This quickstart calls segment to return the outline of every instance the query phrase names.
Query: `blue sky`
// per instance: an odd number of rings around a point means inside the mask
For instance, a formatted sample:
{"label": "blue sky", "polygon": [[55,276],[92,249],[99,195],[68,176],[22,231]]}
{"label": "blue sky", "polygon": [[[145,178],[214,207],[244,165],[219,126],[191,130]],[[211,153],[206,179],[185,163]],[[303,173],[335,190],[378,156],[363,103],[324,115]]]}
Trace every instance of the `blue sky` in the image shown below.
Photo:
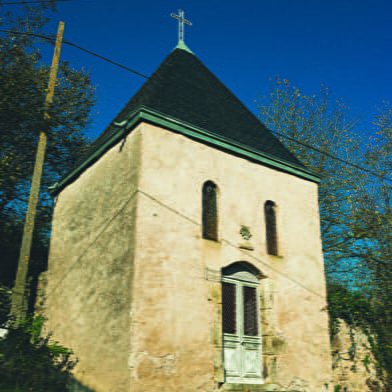
{"label": "blue sky", "polygon": [[[255,99],[269,88],[269,78],[277,75],[287,79],[305,94],[314,94],[323,84],[333,91],[335,98],[342,98],[353,108],[369,116],[375,112],[374,107],[390,100],[392,81],[391,20],[392,2],[385,0],[327,0],[285,0],[263,1],[245,0],[241,1],[195,0],[138,1],[112,0],[76,0],[57,4],[57,12],[47,26],[47,33],[55,34],[59,20],[65,22],[65,39],[113,60],[146,75],[150,75],[178,43],[178,22],[169,15],[183,8],[186,18],[192,22],[192,27],[185,26],[185,42],[197,56],[251,110],[256,113]],[[93,124],[85,134],[95,139],[146,80],[70,46],[63,45],[61,58],[70,62],[74,68],[85,68],[93,73],[92,82],[97,86],[98,102]],[[44,60],[50,63],[54,48],[48,45]]]}

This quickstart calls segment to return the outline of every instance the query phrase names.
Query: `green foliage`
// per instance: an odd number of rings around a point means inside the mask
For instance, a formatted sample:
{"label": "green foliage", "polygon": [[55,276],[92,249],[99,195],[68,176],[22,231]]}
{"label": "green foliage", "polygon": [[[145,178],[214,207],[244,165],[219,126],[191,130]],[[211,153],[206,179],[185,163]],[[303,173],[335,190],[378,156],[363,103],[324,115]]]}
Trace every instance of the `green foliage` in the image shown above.
{"label": "green foliage", "polygon": [[17,324],[11,321],[8,326],[9,330],[5,337],[0,338],[0,387],[2,391],[9,389],[14,391],[17,387],[20,391],[55,392],[67,392],[67,385],[71,376],[71,371],[75,366],[78,360],[70,360],[74,352],[58,344],[58,342],[50,343],[51,334],[45,337],[40,336],[45,319],[41,316],[37,317],[28,317]]}
{"label": "green foliage", "polygon": [[[343,320],[350,327],[351,333],[353,328],[359,329],[367,336],[370,346],[370,350],[375,360],[374,364],[379,378],[383,380],[388,391],[392,384],[392,351],[390,346],[391,340],[391,335],[385,332],[389,330],[383,322],[385,315],[385,304],[371,304],[369,295],[362,292],[354,292],[339,284],[329,282],[327,288],[327,296],[329,315],[329,322],[331,342],[335,335],[339,332],[339,319]],[[354,355],[349,357],[354,359],[355,354],[357,347],[352,335],[352,345],[349,351]],[[369,371],[370,358],[368,354],[363,361],[365,368]]]}
{"label": "green foliage", "polygon": [[8,319],[11,308],[12,295],[12,291],[10,287],[8,287],[0,285],[0,326],[6,323]]}
{"label": "green foliage", "polygon": [[[75,71],[67,61],[60,60],[53,101],[48,111],[50,118],[45,120],[43,111],[48,85],[50,65],[42,61],[41,50],[42,45],[50,45],[44,40],[25,35],[16,35],[0,33],[0,219],[0,252],[2,259],[0,266],[0,283],[8,287],[13,287],[16,273],[36,153],[40,132],[45,131],[48,138],[43,169],[40,194],[35,217],[33,239],[29,264],[28,278],[32,278],[33,291],[39,274],[47,269],[48,252],[53,206],[53,200],[45,187],[56,182],[82,155],[92,141],[83,135],[83,130],[90,124],[92,107],[95,103],[95,87],[91,85],[90,74],[83,69]],[[44,3],[20,8],[6,8],[18,11],[17,17],[0,6],[0,27],[5,30],[41,34],[49,19],[43,15],[48,14],[49,5]],[[31,295],[29,307],[34,301],[34,295]],[[57,30],[57,25],[53,23],[53,28]]]}
{"label": "green foliage", "polygon": [[[50,231],[50,224],[52,201],[44,187],[52,184],[69,169],[72,165],[84,152],[92,141],[85,138],[81,131],[89,124],[92,107],[95,103],[95,88],[91,85],[90,74],[83,70],[74,70],[67,61],[60,60],[53,101],[48,111],[50,119],[44,119],[44,104],[48,86],[50,64],[43,63],[40,52],[40,41],[30,36],[6,34],[1,33],[0,39],[0,130],[2,136],[0,143],[0,218],[5,219],[17,216],[23,219],[28,197],[40,131],[45,131],[48,137],[42,181],[42,191],[39,209],[42,213],[36,225],[48,235]],[[0,6],[0,25],[3,29],[36,33],[42,33],[42,28],[49,20],[42,15],[48,6],[42,5],[25,8],[20,18],[14,19],[10,13],[2,15],[3,8]]]}
{"label": "green foliage", "polygon": [[[289,80],[277,78],[271,81],[269,92],[258,101],[260,119],[272,130],[278,132],[277,138],[311,170],[320,175],[319,198],[321,231],[327,279],[331,338],[339,328],[339,319],[343,319],[351,327],[358,326],[368,335],[379,376],[383,375],[384,383],[390,391],[392,387],[392,246],[392,215],[391,202],[392,198],[390,181],[381,178],[340,162],[333,157],[345,160],[385,177],[390,177],[392,142],[392,107],[387,103],[376,109],[373,122],[367,125],[340,99],[333,99],[331,91],[323,85],[315,94],[305,94],[290,84]],[[351,348],[350,357],[355,356],[355,350]],[[291,139],[305,143],[299,144]],[[317,151],[307,146],[315,147]]]}
{"label": "green foliage", "polygon": [[374,311],[369,302],[362,292],[352,292],[346,287],[337,283],[328,282],[327,291],[328,308],[330,319],[330,326],[331,334],[333,335],[337,333],[338,328],[337,319],[343,319],[350,327],[358,326],[365,327],[374,321]]}
{"label": "green foliage", "polygon": [[[47,262],[53,203],[45,187],[57,181],[84,152],[92,142],[82,134],[91,119],[91,110],[95,102],[95,88],[91,85],[90,74],[84,70],[74,70],[68,62],[60,60],[53,101],[48,111],[50,119],[44,119],[43,112],[49,77],[50,65],[43,62],[40,51],[43,44],[48,45],[45,41],[26,35],[0,34],[0,243],[1,264],[0,269],[0,325],[4,326],[9,318],[11,303],[11,289],[14,285],[37,146],[40,132],[45,130],[47,141],[39,202],[37,207],[32,246],[29,264],[28,281],[32,279],[32,294],[39,274],[47,269]],[[57,343],[49,343],[50,335],[44,338],[40,337],[43,320],[29,316],[19,325],[11,324],[7,333],[0,341],[0,391],[59,392],[66,391],[66,382],[69,372],[75,364],[70,358],[73,353]],[[0,6],[0,27],[5,30],[42,34],[42,30],[49,20],[45,15],[50,5],[43,3],[17,9],[17,16]],[[30,294],[29,315],[33,309],[35,296]]]}
{"label": "green foliage", "polygon": [[[355,155],[362,140],[354,133],[358,130],[360,118],[340,99],[334,99],[331,91],[323,85],[313,94],[306,95],[298,88],[290,84],[289,80],[277,78],[271,81],[269,92],[259,100],[258,105],[260,119],[272,130],[280,133],[276,137],[311,170],[322,178],[319,188],[320,217],[323,251],[328,276],[339,276],[339,280],[345,279],[349,285],[352,281],[353,268],[347,262],[355,245],[356,237],[351,233],[352,211],[348,207],[350,195],[354,192],[351,179],[352,171],[349,167],[332,158],[332,156],[355,159]],[[306,145],[310,145],[320,151],[310,149]],[[293,139],[305,144],[300,144],[292,140]]]}
{"label": "green foliage", "polygon": [[368,373],[370,371],[368,366],[370,361],[369,359],[369,355],[367,354],[364,359],[363,362],[365,367]]}

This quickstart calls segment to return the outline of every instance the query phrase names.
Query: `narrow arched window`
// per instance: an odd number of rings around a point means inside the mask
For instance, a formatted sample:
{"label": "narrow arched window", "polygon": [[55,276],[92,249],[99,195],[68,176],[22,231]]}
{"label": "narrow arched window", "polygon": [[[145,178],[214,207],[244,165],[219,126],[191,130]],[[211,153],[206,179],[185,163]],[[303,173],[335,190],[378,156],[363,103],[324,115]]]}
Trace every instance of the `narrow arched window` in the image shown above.
{"label": "narrow arched window", "polygon": [[217,212],[217,203],[216,186],[212,181],[208,181],[204,183],[202,191],[202,222],[203,238],[215,241],[218,241],[218,235]]}
{"label": "narrow arched window", "polygon": [[264,208],[265,213],[266,235],[267,249],[267,253],[273,255],[278,255],[277,242],[276,218],[276,208],[275,203],[271,201],[266,201]]}

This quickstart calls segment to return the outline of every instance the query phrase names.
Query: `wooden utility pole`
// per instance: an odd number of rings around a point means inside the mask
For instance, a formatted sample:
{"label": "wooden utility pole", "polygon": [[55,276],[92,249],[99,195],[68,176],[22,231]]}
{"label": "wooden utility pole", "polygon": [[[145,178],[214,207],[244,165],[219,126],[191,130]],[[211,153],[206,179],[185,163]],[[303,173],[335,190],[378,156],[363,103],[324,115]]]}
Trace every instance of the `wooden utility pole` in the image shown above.
{"label": "wooden utility pole", "polygon": [[[11,316],[14,316],[17,323],[24,316],[26,311],[25,296],[25,286],[31,247],[34,225],[36,210],[38,199],[42,172],[47,139],[47,137],[44,130],[41,130],[38,145],[32,182],[25,223],[16,279],[13,293],[11,311]],[[51,68],[47,94],[44,109],[44,116],[46,121],[49,117],[48,110],[53,100],[55,84],[58,67],[61,48],[64,29],[64,22],[59,22],[54,54]]]}

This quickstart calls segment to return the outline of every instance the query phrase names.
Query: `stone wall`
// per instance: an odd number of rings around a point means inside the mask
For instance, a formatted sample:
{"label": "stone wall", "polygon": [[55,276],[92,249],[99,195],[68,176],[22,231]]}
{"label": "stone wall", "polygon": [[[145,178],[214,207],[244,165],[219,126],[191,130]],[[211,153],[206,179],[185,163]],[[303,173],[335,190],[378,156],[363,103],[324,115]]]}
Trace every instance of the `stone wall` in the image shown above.
{"label": "stone wall", "polygon": [[332,353],[334,384],[341,386],[341,392],[371,392],[380,390],[376,386],[380,381],[376,374],[375,361],[370,348],[369,340],[365,333],[358,328],[352,328],[340,319],[339,333],[332,338]]}

